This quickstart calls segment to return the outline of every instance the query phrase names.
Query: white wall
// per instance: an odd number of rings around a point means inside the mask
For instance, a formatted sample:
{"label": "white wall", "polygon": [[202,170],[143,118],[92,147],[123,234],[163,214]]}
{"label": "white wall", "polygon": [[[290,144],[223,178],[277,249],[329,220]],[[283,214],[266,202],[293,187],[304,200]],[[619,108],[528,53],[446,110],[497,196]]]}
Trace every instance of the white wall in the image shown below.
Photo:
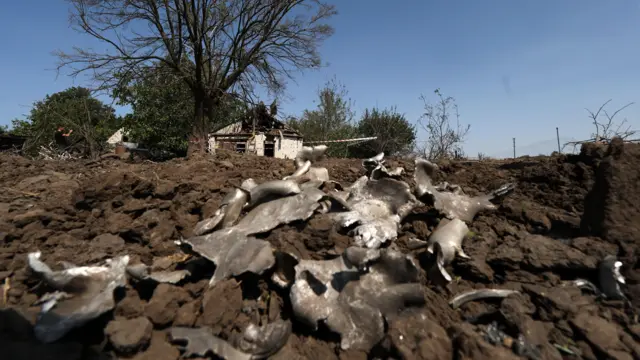
{"label": "white wall", "polygon": [[[303,144],[302,139],[286,137],[282,138],[278,136],[274,138],[274,157],[286,159],[294,159],[298,153],[298,152],[302,150]],[[263,134],[256,134],[255,139],[255,154],[259,156],[264,156],[264,143],[267,136]],[[212,135],[209,139],[209,153],[215,153],[217,143]]]}
{"label": "white wall", "polygon": [[111,145],[115,145],[120,142],[121,142],[123,137],[125,134],[123,129],[122,128],[118,130],[112,135],[112,136],[108,138],[107,143]]}
{"label": "white wall", "polygon": [[302,139],[283,137],[285,138],[275,137],[275,142],[274,157],[279,158],[290,159],[294,159],[298,153],[302,148]]}
{"label": "white wall", "polygon": [[[259,156],[264,156],[264,142],[266,138],[267,137],[263,134],[256,134],[254,139],[255,143],[255,148],[256,152],[255,154]],[[249,142],[253,144],[253,141]]]}

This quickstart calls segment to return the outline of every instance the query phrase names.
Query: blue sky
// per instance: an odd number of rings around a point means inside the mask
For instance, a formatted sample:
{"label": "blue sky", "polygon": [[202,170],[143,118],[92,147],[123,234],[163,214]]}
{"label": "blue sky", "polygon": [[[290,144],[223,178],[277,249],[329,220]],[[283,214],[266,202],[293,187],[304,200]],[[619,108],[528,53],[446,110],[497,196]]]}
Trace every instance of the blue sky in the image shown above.
{"label": "blue sky", "polygon": [[[321,49],[328,66],[320,70],[305,73],[288,86],[291,99],[281,105],[282,111],[294,115],[313,107],[317,89],[334,76],[347,86],[359,114],[366,108],[395,106],[414,123],[422,112],[421,93],[432,98],[435,87],[457,99],[462,123],[472,125],[465,149],[471,157],[481,152],[491,156],[510,156],[514,136],[518,155],[548,153],[556,149],[555,128],[559,127],[562,141],[588,138],[593,130],[584,108],[597,109],[605,100],[612,99],[611,110],[633,101],[639,101],[622,113],[634,128],[640,129],[640,0],[481,0],[400,1],[351,0],[338,2],[339,15],[332,20],[336,33]],[[27,113],[32,103],[46,95],[74,85],[72,79],[62,75],[56,79],[55,60],[50,51],[78,46],[102,46],[68,28],[68,5],[62,0],[22,0],[4,4],[0,16],[1,45],[5,55],[0,60],[3,80],[0,84],[0,125]],[[419,130],[419,141],[427,135]]]}

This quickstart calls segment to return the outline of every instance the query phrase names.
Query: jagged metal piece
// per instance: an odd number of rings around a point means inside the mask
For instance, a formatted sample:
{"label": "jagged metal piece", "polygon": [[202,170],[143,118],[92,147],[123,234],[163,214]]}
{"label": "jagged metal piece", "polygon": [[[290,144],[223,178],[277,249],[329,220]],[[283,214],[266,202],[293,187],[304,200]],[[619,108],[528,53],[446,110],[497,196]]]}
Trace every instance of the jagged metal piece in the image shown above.
{"label": "jagged metal piece", "polygon": [[456,296],[450,300],[449,304],[451,305],[453,309],[456,309],[468,302],[473,301],[491,298],[505,298],[509,296],[514,294],[518,294],[519,292],[514,290],[500,289],[478,289],[465,292]]}
{"label": "jagged metal piece", "polygon": [[603,295],[610,299],[624,299],[626,298],[622,290],[621,285],[627,283],[619,271],[623,264],[612,255],[608,255],[600,262],[598,270],[599,284],[602,291]]}
{"label": "jagged metal piece", "polygon": [[455,218],[451,220],[442,219],[439,225],[429,237],[427,251],[435,255],[436,260],[433,266],[429,271],[429,277],[438,281],[444,279],[448,284],[452,279],[444,267],[453,261],[456,255],[465,258],[470,258],[463,250],[461,245],[469,230],[465,222],[459,219]]}
{"label": "jagged metal piece", "polygon": [[199,236],[213,231],[218,228],[226,228],[233,225],[238,219],[249,198],[249,192],[241,188],[235,188],[227,193],[221,202],[220,207],[216,212],[213,217],[200,221],[196,226],[194,230],[194,235]]}
{"label": "jagged metal piece", "polygon": [[113,293],[116,288],[126,286],[126,270],[129,260],[128,255],[106,260],[106,266],[90,266],[74,267],[59,271],[54,271],[40,260],[41,252],[28,253],[28,267],[36,274],[49,286],[56,290],[56,295],[41,299],[42,306],[34,327],[35,336],[42,342],[49,343],[59,340],[71,330],[81,326],[115,307]]}
{"label": "jagged metal piece", "polygon": [[291,179],[289,180],[273,180],[258,185],[252,188],[249,192],[249,198],[246,208],[253,208],[260,204],[284,197],[292,195],[300,194],[302,191],[296,181]]}
{"label": "jagged metal piece", "polygon": [[271,245],[266,241],[255,239],[252,235],[268,232],[281,225],[310,218],[320,206],[319,202],[327,195],[322,190],[310,188],[299,194],[260,204],[248,213],[235,226],[216,231],[210,234],[177,241],[178,245],[188,244],[191,249],[200,255],[216,264],[216,270],[210,282],[210,286],[214,286],[220,280],[247,272],[261,274],[272,267],[275,262]]}
{"label": "jagged metal piece", "polygon": [[299,152],[296,157],[294,161],[297,169],[298,168],[302,167],[306,161],[310,161],[312,164],[320,160],[326,152],[328,148],[326,145],[318,145],[312,147],[308,146],[304,146]]}
{"label": "jagged metal piece", "polygon": [[349,211],[335,214],[334,217],[340,226],[344,227],[357,226],[353,231],[354,239],[357,245],[371,248],[378,248],[385,243],[396,239],[399,225],[402,219],[412,211],[419,203],[411,191],[409,185],[404,182],[388,178],[383,178],[376,180],[362,176],[349,189],[349,195],[345,201],[349,206]]}
{"label": "jagged metal piece", "polygon": [[142,263],[139,264],[131,265],[126,268],[128,275],[138,280],[150,280],[159,283],[164,283],[177,284],[185,278],[191,274],[188,270],[162,271],[151,271],[149,266]]}
{"label": "jagged metal piece", "polygon": [[298,167],[295,172],[291,175],[283,178],[283,180],[287,180],[292,178],[296,178],[301,176],[307,173],[311,167],[311,161],[307,160],[301,165],[303,166]]}
{"label": "jagged metal piece", "polygon": [[414,177],[416,184],[416,194],[417,198],[427,204],[432,204],[436,209],[444,214],[447,218],[451,219],[458,218],[469,224],[480,211],[491,210],[497,209],[497,206],[492,202],[500,199],[510,193],[515,189],[515,184],[509,183],[504,185],[488,194],[472,197],[465,195],[459,186],[445,183],[435,187],[431,180],[438,168],[436,165],[424,159],[419,158],[415,160],[415,168]]}
{"label": "jagged metal piece", "polygon": [[341,335],[341,348],[368,351],[384,337],[384,317],[391,317],[407,305],[424,305],[424,296],[418,280],[419,271],[411,257],[389,249],[380,250],[350,247],[337,259],[323,261],[301,260],[295,267],[296,279],[291,288],[290,295],[294,312],[297,318],[316,329],[319,321],[324,321],[329,328]]}
{"label": "jagged metal piece", "polygon": [[207,357],[211,354],[215,354],[221,358],[228,360],[258,360],[265,359],[279,351],[286,343],[291,333],[291,325],[290,321],[278,320],[260,327],[250,323],[235,346],[228,342],[212,334],[211,329],[204,327],[198,328],[174,327],[169,330],[169,334],[172,341],[186,341],[186,345],[184,349],[186,357],[198,356]]}
{"label": "jagged metal piece", "polygon": [[216,264],[216,269],[213,276],[210,281],[209,285],[214,286],[217,282],[232,276],[237,276],[247,272],[251,272],[259,275],[271,268],[275,264],[275,260],[272,248],[269,242],[251,237],[235,228],[221,229],[209,235],[199,236],[183,240],[176,242],[181,246],[188,245],[192,250],[201,256]]}

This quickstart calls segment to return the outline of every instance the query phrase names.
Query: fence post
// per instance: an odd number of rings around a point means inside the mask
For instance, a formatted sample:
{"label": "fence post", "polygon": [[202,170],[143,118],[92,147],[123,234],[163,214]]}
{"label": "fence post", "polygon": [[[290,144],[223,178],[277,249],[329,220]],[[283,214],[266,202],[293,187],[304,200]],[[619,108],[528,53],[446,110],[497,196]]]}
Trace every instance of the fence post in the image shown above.
{"label": "fence post", "polygon": [[513,157],[515,160],[516,156],[516,139],[514,136],[513,141]]}
{"label": "fence post", "polygon": [[556,127],[557,143],[558,149],[558,153],[561,153],[560,139],[559,136],[559,129],[560,128]]}

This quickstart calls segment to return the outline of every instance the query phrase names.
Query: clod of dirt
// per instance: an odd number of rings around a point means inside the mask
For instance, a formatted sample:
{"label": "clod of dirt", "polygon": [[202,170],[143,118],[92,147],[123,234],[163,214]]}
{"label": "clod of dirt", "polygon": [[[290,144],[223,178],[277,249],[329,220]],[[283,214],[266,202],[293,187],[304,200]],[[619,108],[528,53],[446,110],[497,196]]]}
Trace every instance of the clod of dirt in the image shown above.
{"label": "clod of dirt", "polygon": [[462,188],[457,185],[452,185],[445,183],[440,186],[434,186],[432,182],[432,177],[437,169],[437,165],[431,163],[424,159],[417,158],[415,161],[415,168],[414,179],[416,183],[416,195],[421,201],[432,205],[450,219],[458,218],[468,223],[472,222],[478,212],[488,210],[496,210],[497,206],[492,201],[502,198],[516,189],[514,184],[507,184],[503,185],[489,194],[479,196],[471,197],[463,193]]}
{"label": "clod of dirt", "polygon": [[237,342],[237,348],[228,342],[213,335],[207,327],[195,328],[175,327],[170,329],[169,333],[173,341],[186,341],[185,354],[187,357],[197,355],[205,357],[211,353],[228,360],[238,360],[265,359],[279,351],[286,343],[291,333],[291,322],[280,320],[260,327],[250,324],[245,330],[242,337]]}
{"label": "clod of dirt", "polygon": [[145,307],[144,312],[145,316],[150,319],[152,323],[159,327],[164,327],[169,325],[174,321],[181,306],[192,300],[192,299],[188,292],[183,288],[168,284],[159,284],[154,290],[151,298]]}
{"label": "clod of dirt", "polygon": [[126,270],[129,260],[129,255],[107,260],[106,266],[95,266],[73,267],[60,271],[53,271],[46,264],[39,260],[41,253],[36,252],[28,254],[28,264],[31,270],[43,279],[45,283],[56,291],[42,297],[39,302],[42,303],[41,311],[37,319],[34,329],[36,337],[41,341],[47,343],[53,342],[61,338],[72,329],[80,326],[108,311],[112,310],[116,306],[112,295],[116,288],[126,286]]}
{"label": "clod of dirt", "polygon": [[235,188],[227,193],[221,202],[220,207],[215,213],[213,217],[200,221],[196,226],[194,230],[194,235],[199,236],[210,232],[218,228],[226,228],[233,225],[238,219],[243,209],[247,202],[249,194],[244,190],[239,188]]}
{"label": "clod of dirt", "polygon": [[388,241],[392,241],[397,238],[400,221],[410,213],[419,203],[411,191],[409,185],[405,182],[387,178],[376,180],[370,179],[365,176],[357,180],[349,189],[348,196],[345,200],[351,210],[335,214],[334,217],[340,226],[345,227],[357,225],[353,231],[354,240],[357,245],[375,249]]}
{"label": "clod of dirt", "polygon": [[341,334],[341,348],[346,349],[368,351],[384,337],[384,317],[392,317],[407,305],[424,305],[424,297],[421,286],[418,281],[419,271],[411,257],[389,249],[375,250],[356,247],[350,247],[337,259],[321,261],[303,260],[295,266],[296,280],[289,291],[295,316],[316,329],[318,321],[324,321],[329,329]]}
{"label": "clod of dirt", "polygon": [[159,283],[166,283],[175,284],[181,281],[186,277],[190,275],[190,271],[186,270],[164,271],[150,271],[150,267],[141,263],[133,265],[127,267],[127,274],[138,281],[143,280],[150,280]]}
{"label": "clod of dirt", "polygon": [[453,309],[456,309],[468,302],[473,301],[484,299],[493,298],[504,298],[511,295],[520,293],[514,290],[492,289],[479,289],[477,290],[473,290],[457,295],[451,299],[449,303]]}
{"label": "clod of dirt", "polygon": [[445,329],[431,319],[429,315],[422,311],[418,313],[409,312],[395,319],[389,323],[389,331],[387,336],[398,353],[405,359],[420,359],[449,360],[453,358],[453,351],[451,341]]}
{"label": "clod of dirt", "polygon": [[146,317],[140,317],[132,319],[117,319],[109,322],[105,330],[105,332],[111,344],[118,353],[125,354],[132,354],[147,346],[151,338],[153,327],[152,323]]}

